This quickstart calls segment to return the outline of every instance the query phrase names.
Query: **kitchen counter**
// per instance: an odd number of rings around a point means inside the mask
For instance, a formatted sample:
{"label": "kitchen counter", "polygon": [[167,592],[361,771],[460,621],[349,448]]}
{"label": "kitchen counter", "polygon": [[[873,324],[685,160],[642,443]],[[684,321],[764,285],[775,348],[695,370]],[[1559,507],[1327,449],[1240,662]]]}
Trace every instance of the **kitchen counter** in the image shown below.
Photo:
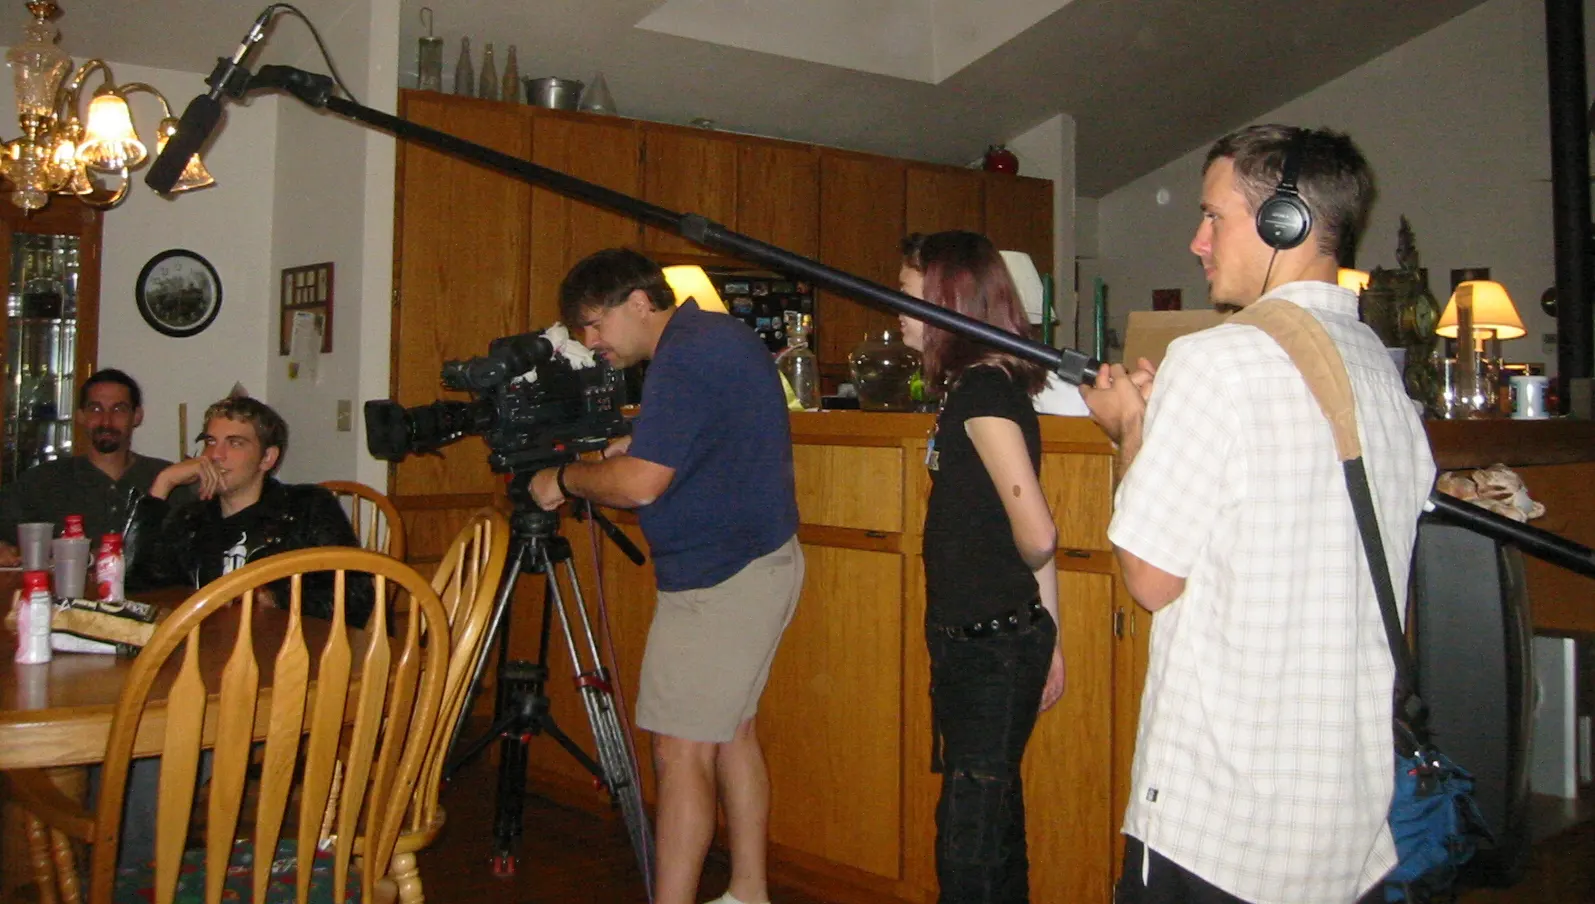
{"label": "kitchen counter", "polygon": [[[1497,462],[1510,466],[1521,476],[1532,498],[1546,505],[1546,515],[1529,523],[1587,546],[1595,546],[1595,421],[1558,418],[1532,421],[1506,419],[1426,422],[1437,465],[1443,470],[1484,467]],[[1538,634],[1595,635],[1595,580],[1525,555],[1525,568],[1534,627]]]}

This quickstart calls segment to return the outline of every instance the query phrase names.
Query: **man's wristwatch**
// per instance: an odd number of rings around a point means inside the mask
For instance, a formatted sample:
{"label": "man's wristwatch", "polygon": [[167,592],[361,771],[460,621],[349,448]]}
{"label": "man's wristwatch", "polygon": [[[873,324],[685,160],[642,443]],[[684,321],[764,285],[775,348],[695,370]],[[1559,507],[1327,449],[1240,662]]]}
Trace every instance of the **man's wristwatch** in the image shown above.
{"label": "man's wristwatch", "polygon": [[556,470],[556,485],[562,495],[567,498],[571,498],[572,496],[565,483],[565,471],[568,463],[561,463]]}

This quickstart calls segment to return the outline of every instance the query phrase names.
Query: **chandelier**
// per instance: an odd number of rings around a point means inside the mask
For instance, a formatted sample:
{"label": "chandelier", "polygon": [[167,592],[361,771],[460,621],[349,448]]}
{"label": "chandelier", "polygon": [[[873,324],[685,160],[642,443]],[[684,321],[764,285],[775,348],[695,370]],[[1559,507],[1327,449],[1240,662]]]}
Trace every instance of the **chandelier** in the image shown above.
{"label": "chandelier", "polygon": [[[12,203],[29,212],[45,207],[53,194],[76,196],[93,207],[110,208],[122,203],[128,193],[130,172],[144,163],[149,155],[134,127],[127,97],[138,92],[147,93],[159,100],[163,116],[157,129],[157,154],[178,128],[165,97],[144,82],[116,86],[110,68],[100,59],[90,59],[73,73],[71,57],[57,46],[60,34],[49,21],[59,12],[56,0],[31,0],[26,4],[34,19],[25,27],[25,40],[9,49],[5,57],[13,71],[21,136],[4,144],[0,172],[12,185]],[[193,154],[172,193],[201,188],[215,183],[197,153]],[[97,71],[103,80],[90,99],[85,123],[78,118],[84,82]],[[102,176],[121,180],[114,190],[101,186]]]}

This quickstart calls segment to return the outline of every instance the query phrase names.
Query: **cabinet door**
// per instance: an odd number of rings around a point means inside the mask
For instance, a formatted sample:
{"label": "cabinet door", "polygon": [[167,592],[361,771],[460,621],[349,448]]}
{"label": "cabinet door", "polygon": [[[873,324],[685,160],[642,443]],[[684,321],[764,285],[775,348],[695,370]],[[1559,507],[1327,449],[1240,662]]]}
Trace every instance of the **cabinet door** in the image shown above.
{"label": "cabinet door", "polygon": [[901,873],[900,849],[902,798],[899,777],[903,749],[901,649],[904,628],[901,602],[903,557],[894,553],[805,544],[806,573],[801,600],[780,646],[760,708],[759,731],[768,762],[771,790],[770,840],[777,845],[893,880]]}
{"label": "cabinet door", "polygon": [[[1128,805],[1131,772],[1138,729],[1140,702],[1147,671],[1153,614],[1137,604],[1125,588],[1121,577],[1116,572],[1114,582],[1115,635],[1113,720],[1114,724],[1113,774],[1110,816],[1120,819]],[[1123,835],[1115,835],[1112,861],[1117,879],[1117,869],[1123,860],[1124,840]]]}
{"label": "cabinet door", "polygon": [[[737,144],[728,138],[714,136],[699,130],[655,126],[644,128],[643,199],[678,213],[695,213],[722,224],[734,223],[737,210]],[[673,234],[647,226],[643,239],[645,250],[658,255],[705,255],[713,252]]]}
{"label": "cabinet door", "polygon": [[[641,225],[633,219],[542,188],[532,190],[531,238],[531,322],[539,329],[558,320],[558,289],[568,269],[581,259],[598,250],[617,246],[637,247]],[[641,182],[640,135],[636,122],[608,117],[579,117],[539,113],[533,122],[533,159],[536,163],[632,196],[638,195]]]}
{"label": "cabinet door", "polygon": [[[419,146],[401,143],[399,152],[400,186],[396,238],[398,279],[393,327],[392,383],[396,399],[407,406],[429,403],[440,396],[439,374],[444,360],[484,355],[491,339],[527,330],[528,224],[531,190],[525,183]],[[402,98],[406,118],[525,159],[531,152],[531,131],[527,113],[509,105],[456,99],[430,93],[406,93]],[[493,488],[485,444],[475,437],[444,448],[442,456],[414,456],[395,466],[392,490],[397,496],[489,491]]]}
{"label": "cabinet door", "polygon": [[906,232],[931,233],[954,229],[983,232],[985,220],[982,195],[983,174],[977,171],[911,166],[907,168],[906,189]]}
{"label": "cabinet door", "polygon": [[1112,612],[1114,579],[1111,574],[1058,570],[1061,642],[1067,671],[1065,694],[1054,708],[1041,716],[1027,748],[1023,773],[1031,867],[1031,899],[1035,901],[1110,902],[1114,852],[1121,810],[1115,812],[1105,791],[1112,786],[1114,647]]}
{"label": "cabinet door", "polygon": [[[820,246],[822,263],[895,289],[901,262],[899,248],[904,232],[905,163],[890,159],[822,150],[820,192],[821,225]],[[816,322],[818,333],[817,351],[823,374],[847,380],[848,354],[868,333],[896,327],[896,313],[828,292],[819,292]]]}
{"label": "cabinet door", "polygon": [[1112,504],[1114,460],[1110,454],[1068,453],[1048,452],[1043,453],[1040,478],[1044,494],[1058,530],[1057,545],[1062,549],[1111,551],[1107,533]]}
{"label": "cabinet door", "polygon": [[1024,251],[1029,254],[1041,273],[1053,273],[1054,253],[1053,214],[1053,186],[1050,181],[991,172],[985,179],[985,232],[999,248]]}
{"label": "cabinet door", "polygon": [[748,141],[739,148],[736,231],[812,259],[819,254],[819,157],[817,149],[807,146]]}
{"label": "cabinet door", "polygon": [[7,249],[0,263],[0,283],[7,285],[12,304],[0,322],[0,346],[3,364],[3,458],[0,462],[0,483],[10,482],[21,471],[41,461],[73,455],[88,438],[78,433],[74,416],[77,389],[95,369],[98,345],[98,300],[102,213],[70,197],[53,197],[44,208],[28,213],[12,204],[9,193],[0,193],[0,248]]}

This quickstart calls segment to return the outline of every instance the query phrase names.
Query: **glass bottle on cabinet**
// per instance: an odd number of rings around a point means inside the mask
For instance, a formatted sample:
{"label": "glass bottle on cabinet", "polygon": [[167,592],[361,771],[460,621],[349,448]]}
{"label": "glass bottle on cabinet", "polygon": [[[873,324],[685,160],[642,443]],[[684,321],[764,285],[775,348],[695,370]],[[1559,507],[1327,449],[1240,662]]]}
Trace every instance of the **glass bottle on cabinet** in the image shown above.
{"label": "glass bottle on cabinet", "polygon": [[3,402],[0,406],[0,486],[36,464],[74,454],[77,441],[74,430],[77,385],[93,370],[97,340],[97,305],[100,214],[70,198],[53,198],[47,207],[26,218],[0,194],[0,239],[9,247],[6,256],[7,311],[0,337],[4,348]]}

